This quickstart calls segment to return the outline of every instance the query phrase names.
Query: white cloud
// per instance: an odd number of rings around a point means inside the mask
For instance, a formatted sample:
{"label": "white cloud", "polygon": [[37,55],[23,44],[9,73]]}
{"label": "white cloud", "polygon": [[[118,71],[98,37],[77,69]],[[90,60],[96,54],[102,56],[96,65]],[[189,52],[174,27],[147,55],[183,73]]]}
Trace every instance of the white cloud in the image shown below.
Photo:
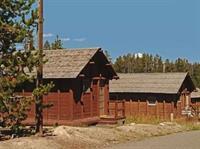
{"label": "white cloud", "polygon": [[136,53],[135,56],[135,58],[139,57],[137,58],[142,58],[143,56],[143,54],[141,53]]}
{"label": "white cloud", "polygon": [[74,41],[79,42],[83,42],[87,39],[85,38],[75,38]]}
{"label": "white cloud", "polygon": [[51,33],[47,33],[43,34],[44,39],[45,38],[51,37],[55,36]]}
{"label": "white cloud", "polygon": [[62,38],[60,39],[64,42],[70,41],[72,39],[68,38]]}

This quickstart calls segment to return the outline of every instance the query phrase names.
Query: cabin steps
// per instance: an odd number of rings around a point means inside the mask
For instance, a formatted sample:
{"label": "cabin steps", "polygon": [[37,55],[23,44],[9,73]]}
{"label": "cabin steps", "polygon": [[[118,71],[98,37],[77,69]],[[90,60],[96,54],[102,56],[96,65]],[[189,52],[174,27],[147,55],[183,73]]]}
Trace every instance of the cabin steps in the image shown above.
{"label": "cabin steps", "polygon": [[103,124],[116,125],[116,124],[119,125],[123,125],[125,122],[125,117],[120,117],[116,118],[111,116],[104,116],[100,117],[100,120],[98,124]]}

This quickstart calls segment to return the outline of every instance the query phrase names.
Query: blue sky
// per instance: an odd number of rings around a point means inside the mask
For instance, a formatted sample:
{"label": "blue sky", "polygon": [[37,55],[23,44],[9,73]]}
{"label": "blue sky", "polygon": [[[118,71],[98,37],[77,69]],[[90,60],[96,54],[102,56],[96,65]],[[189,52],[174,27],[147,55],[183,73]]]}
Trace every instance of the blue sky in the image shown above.
{"label": "blue sky", "polygon": [[178,57],[187,58],[191,61],[200,61],[200,10],[198,6],[200,6],[200,0],[44,0],[44,15],[45,19],[44,30],[44,40],[49,40],[51,41],[55,39],[57,34],[63,39],[64,47],[68,48],[77,47],[101,47],[104,49],[108,50],[112,57],[115,58],[120,55],[128,53],[132,53],[143,52],[147,53],[158,54],[165,58],[174,59]]}

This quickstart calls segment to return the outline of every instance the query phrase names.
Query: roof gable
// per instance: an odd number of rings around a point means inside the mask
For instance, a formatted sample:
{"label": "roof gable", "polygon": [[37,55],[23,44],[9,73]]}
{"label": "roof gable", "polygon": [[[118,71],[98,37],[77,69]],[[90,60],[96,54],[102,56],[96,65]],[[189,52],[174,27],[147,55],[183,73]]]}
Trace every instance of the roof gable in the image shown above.
{"label": "roof gable", "polygon": [[85,49],[72,49],[54,50],[44,50],[45,58],[43,58],[48,60],[47,63],[44,64],[43,69],[43,77],[46,78],[76,78],[81,71],[95,54],[97,52],[101,49],[99,48],[89,48]]}
{"label": "roof gable", "polygon": [[[94,57],[99,53],[97,52],[102,52],[101,49],[102,48],[81,48],[77,49],[69,49],[49,50],[44,50],[44,60],[48,60],[47,61],[44,65],[43,63],[43,78],[45,79],[49,79],[68,78],[77,78],[81,72],[93,58]],[[105,61],[109,62],[104,54],[103,53],[104,57],[103,56],[104,61]],[[112,75],[116,75],[116,73],[112,67]],[[36,70],[35,69],[32,73],[33,75],[36,74]]]}
{"label": "roof gable", "polygon": [[[185,80],[187,76],[188,77],[191,79],[188,73],[133,73],[131,74],[118,74],[120,78],[119,80],[115,80],[111,81],[110,86],[110,92],[113,93],[138,93],[154,93],[173,94],[178,94]],[[192,81],[191,81],[192,85],[191,89],[192,88],[194,88],[194,85]]]}

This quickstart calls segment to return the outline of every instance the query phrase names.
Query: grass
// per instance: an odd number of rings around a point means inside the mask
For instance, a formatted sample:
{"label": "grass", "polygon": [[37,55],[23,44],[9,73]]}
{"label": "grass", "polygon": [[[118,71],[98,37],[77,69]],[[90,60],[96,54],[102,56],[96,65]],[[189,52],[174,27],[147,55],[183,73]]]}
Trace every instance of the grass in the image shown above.
{"label": "grass", "polygon": [[143,124],[158,124],[162,122],[163,122],[163,120],[157,117],[153,116],[131,116],[126,118],[126,122],[124,123],[128,124],[132,123]]}
{"label": "grass", "polygon": [[[165,120],[161,119],[154,116],[129,116],[131,117],[127,117],[125,123],[128,124],[134,123],[139,124],[155,124],[155,125],[163,122],[167,120]],[[198,124],[198,120],[194,120],[182,118],[183,119],[175,119],[173,122],[178,124],[182,126],[184,129],[189,131],[190,130],[200,130],[200,121]]]}
{"label": "grass", "polygon": [[198,120],[183,119],[176,119],[175,122],[180,125],[184,127],[185,127],[186,130],[200,130],[200,124]]}
{"label": "grass", "polygon": [[184,126],[190,130],[200,130],[200,125],[192,124],[188,124],[190,125],[186,124],[188,125]]}

